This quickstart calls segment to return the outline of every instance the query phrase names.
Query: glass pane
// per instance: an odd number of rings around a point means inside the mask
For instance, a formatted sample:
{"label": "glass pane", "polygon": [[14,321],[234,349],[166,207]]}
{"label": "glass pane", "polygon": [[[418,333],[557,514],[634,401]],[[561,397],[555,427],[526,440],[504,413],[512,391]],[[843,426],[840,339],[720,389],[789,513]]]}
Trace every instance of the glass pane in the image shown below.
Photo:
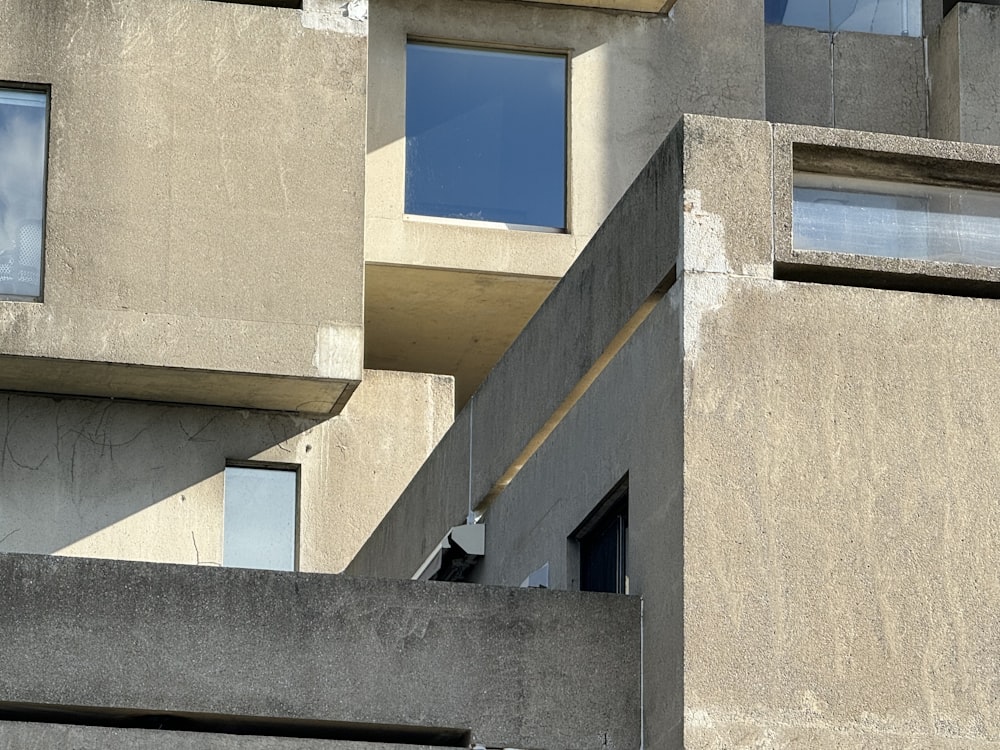
{"label": "glass pane", "polygon": [[793,206],[793,244],[796,249],[849,253],[862,255],[1000,266],[1000,194],[981,190],[888,182],[818,174],[800,173],[795,175]]}
{"label": "glass pane", "polygon": [[0,89],[0,295],[36,298],[41,295],[42,239],[44,209],[44,186],[46,155],[46,93],[35,91]]}
{"label": "glass pane", "polygon": [[565,226],[566,64],[565,57],[412,43],[407,46],[406,99],[406,212],[412,214],[558,228]]}
{"label": "glass pane", "polygon": [[831,0],[832,31],[856,31],[895,35],[919,36],[921,32],[921,0]]}
{"label": "glass pane", "polygon": [[830,9],[827,0],[765,0],[765,15],[767,23],[806,27],[823,30],[829,30],[829,17]]}
{"label": "glass pane", "polygon": [[857,31],[893,35],[921,36],[921,0],[765,0],[765,19],[767,23],[806,27],[824,31]]}
{"label": "glass pane", "polygon": [[224,566],[284,570],[293,570],[295,566],[297,488],[297,473],[290,470],[236,467],[227,467],[225,471],[223,562]]}

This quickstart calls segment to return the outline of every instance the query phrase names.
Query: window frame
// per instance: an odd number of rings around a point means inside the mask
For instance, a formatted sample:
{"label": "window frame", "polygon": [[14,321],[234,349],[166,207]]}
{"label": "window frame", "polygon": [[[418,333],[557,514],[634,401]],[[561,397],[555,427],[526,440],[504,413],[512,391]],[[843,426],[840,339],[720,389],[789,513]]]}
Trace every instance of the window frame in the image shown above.
{"label": "window frame", "polygon": [[[822,26],[786,23],[782,20],[776,21],[770,20],[769,15],[772,11],[770,3],[765,0],[765,21],[766,25],[808,29],[828,34],[845,33],[863,33],[908,38],[922,38],[924,34],[922,0],[898,0],[901,10],[905,13],[903,27],[897,31],[880,31],[865,29],[842,28],[850,16],[844,19],[839,26],[835,27],[833,20],[833,5],[835,0],[826,0],[826,22]],[[785,0],[785,6],[782,14],[787,13],[789,3],[796,0]],[[909,24],[912,19],[917,23],[917,29],[910,29]],[[822,7],[816,9],[822,10]]]}
{"label": "window frame", "polygon": [[[302,489],[302,464],[271,461],[263,461],[227,459],[223,470],[223,507],[222,522],[220,530],[221,542],[220,546],[221,554],[221,566],[239,569],[260,570],[275,570],[281,572],[298,572],[300,568]],[[230,468],[278,471],[293,473],[295,477],[294,519],[293,536],[292,540],[293,548],[293,567],[289,570],[282,568],[247,568],[243,566],[227,565],[225,561],[225,521],[227,484],[225,475]]]}
{"label": "window frame", "polygon": [[[572,65],[573,55],[571,49],[534,46],[509,43],[438,37],[414,34],[406,34],[402,51],[404,60],[402,113],[403,127],[403,167],[402,186],[403,190],[402,217],[404,221],[515,231],[569,235],[573,232],[571,214],[571,135]],[[557,227],[542,225],[522,224],[485,219],[460,218],[408,212],[406,196],[408,175],[407,112],[409,49],[411,45],[433,46],[458,49],[490,51],[518,55],[561,58],[563,62],[562,183],[563,192],[562,205],[562,226]]]}
{"label": "window frame", "polygon": [[[577,577],[577,588],[581,591],[592,591],[628,595],[630,591],[628,568],[629,546],[629,474],[627,473],[612,487],[595,507],[570,535],[571,548],[575,553],[575,565],[571,564],[571,569],[575,569]],[[602,589],[585,588],[586,546],[614,525],[618,526],[615,552],[616,574],[616,591],[606,591]]]}
{"label": "window frame", "polygon": [[46,272],[46,254],[48,222],[48,191],[51,133],[52,89],[51,83],[0,80],[0,90],[21,91],[43,94],[45,98],[44,115],[44,145],[41,184],[41,241],[38,275],[38,295],[5,294],[0,291],[0,302],[44,303]]}

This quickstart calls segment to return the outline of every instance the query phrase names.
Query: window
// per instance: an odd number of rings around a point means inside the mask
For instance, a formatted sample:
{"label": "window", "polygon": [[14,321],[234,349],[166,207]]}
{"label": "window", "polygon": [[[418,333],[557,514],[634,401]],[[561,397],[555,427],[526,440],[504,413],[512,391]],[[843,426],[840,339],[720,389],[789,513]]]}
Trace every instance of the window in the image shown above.
{"label": "window", "polygon": [[293,467],[250,466],[227,466],[224,475],[225,486],[223,530],[223,566],[282,570],[296,570],[298,487],[298,470]]}
{"label": "window", "polygon": [[807,27],[829,32],[857,31],[892,35],[921,36],[921,0],[765,0],[765,18],[767,23]]}
{"label": "window", "polygon": [[801,172],[794,174],[793,197],[793,245],[794,249],[845,253],[858,255],[994,266],[1000,266],[1000,193],[964,188],[895,182]]}
{"label": "window", "polygon": [[41,297],[41,285],[45,190],[48,94],[38,90],[0,87],[0,299],[37,299]]}
{"label": "window", "polygon": [[490,222],[523,227],[559,229],[565,228],[566,138],[566,56],[411,42],[407,46],[406,69],[406,151],[405,206],[406,214]]}
{"label": "window", "polygon": [[628,593],[627,553],[628,549],[628,480],[627,475],[608,494],[572,535],[579,545],[580,574],[580,590],[624,594]]}

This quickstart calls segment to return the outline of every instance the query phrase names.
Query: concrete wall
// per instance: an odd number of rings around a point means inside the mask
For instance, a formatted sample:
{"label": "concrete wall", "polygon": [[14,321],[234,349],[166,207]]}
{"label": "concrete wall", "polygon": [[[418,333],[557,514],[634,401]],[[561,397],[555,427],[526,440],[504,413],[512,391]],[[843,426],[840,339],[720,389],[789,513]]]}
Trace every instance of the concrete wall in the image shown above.
{"label": "concrete wall", "polygon": [[[454,522],[465,487],[469,422],[474,436],[474,498],[501,477],[511,441],[526,445],[528,412],[549,409],[532,424],[556,421],[510,482],[484,506],[488,553],[474,576],[481,582],[515,585],[547,561],[552,587],[576,586],[571,532],[627,470],[630,490],[629,583],[644,598],[644,718],[646,746],[699,748],[776,746],[985,747],[1000,741],[992,666],[1000,655],[992,621],[1000,591],[991,561],[1000,547],[1000,519],[991,500],[1000,472],[994,457],[1000,406],[989,390],[997,376],[990,333],[1000,321],[1000,300],[907,292],[891,289],[898,261],[881,260],[882,289],[775,279],[775,252],[792,264],[788,199],[795,144],[820,144],[841,156],[825,160],[826,168],[882,176],[994,182],[1000,148],[695,117],[674,134],[682,158],[664,161],[658,180],[638,180],[624,203],[650,207],[639,195],[657,195],[659,213],[631,215],[628,227],[679,223],[678,280],[603,367],[567,407],[519,403],[537,373],[551,373],[559,340],[588,340],[591,315],[618,309],[617,287],[646,266],[636,254],[663,252],[663,245],[634,242],[612,215],[605,229],[628,249],[605,266],[600,286],[572,268],[551,299],[581,299],[547,349],[526,347],[542,329],[545,307],[492,377],[475,400],[507,397],[508,414],[464,410],[456,424],[462,435],[447,436],[368,544],[395,538],[391,524],[413,524],[417,503],[427,503],[427,516]],[[386,555],[385,572],[402,575],[421,552],[413,548],[406,561]],[[366,546],[351,567],[379,572],[377,556]],[[605,253],[600,232],[577,266]],[[683,203],[668,198],[669,175],[683,184]],[[498,464],[478,455],[480,440],[504,458]],[[429,501],[454,497],[450,518]],[[951,272],[946,264],[927,264],[926,274]]]}
{"label": "concrete wall", "polygon": [[[433,454],[348,568],[352,574],[409,577],[451,525],[464,522],[470,501],[479,507],[535,435],[613,343],[614,339],[675,266],[680,239],[678,208],[681,198],[678,170],[683,142],[675,129],[593,239],[588,251],[578,260],[455,421]],[[470,423],[472,428],[471,487],[470,482]],[[575,328],[567,330],[567,321],[575,321]]]}
{"label": "concrete wall", "polygon": [[852,32],[827,33],[805,28],[767,25],[766,30],[766,118],[774,122],[793,123],[919,136],[928,134],[927,80],[923,39]]}
{"label": "concrete wall", "polygon": [[[707,0],[687,0],[674,6],[669,16],[611,12],[534,3],[451,0],[374,0],[370,7],[371,18],[366,189],[366,362],[369,367],[455,373],[459,403],[465,402],[583,248],[684,111],[758,119],[763,117],[763,0],[728,4]],[[405,47],[407,37],[565,52],[569,56],[567,227],[566,233],[518,231],[404,218],[405,144]]]}
{"label": "concrete wall", "polygon": [[0,697],[0,710],[29,705],[41,709],[87,710],[97,717],[132,712],[318,725],[328,731],[365,731],[374,736],[395,729],[431,736],[454,731],[488,747],[634,748],[639,746],[640,600],[632,598],[455,585],[351,579],[347,577],[199,568],[0,554]]}
{"label": "concrete wall", "polygon": [[[136,0],[96,5],[3,0],[0,36],[0,80],[51,85],[44,303],[0,302],[0,355],[20,357],[15,367],[0,369],[0,387],[82,394],[289,408],[281,392],[317,380],[307,412],[335,411],[361,377],[364,134],[367,39],[364,24],[348,24],[333,0],[311,0],[304,11],[192,0],[169,0],[152,4]],[[202,371],[285,376],[240,381],[239,395],[190,383]],[[69,362],[105,363],[100,376]],[[54,388],[46,374],[53,364],[63,368]]]}
{"label": "concrete wall", "polygon": [[1000,127],[996,114],[1000,105],[1000,87],[996,84],[1000,73],[1000,6],[961,2],[954,7],[933,35],[929,36],[929,56],[931,71],[931,136],[939,138],[1000,145]]}
{"label": "concrete wall", "polygon": [[[739,117],[763,117],[763,1],[757,0],[726,8],[708,0],[689,0],[676,6],[671,17],[469,0],[378,0],[371,4],[366,224],[366,260],[370,263],[402,264],[551,277],[561,277],[684,111]],[[568,98],[569,230],[566,234],[527,233],[404,220],[405,136],[405,48],[407,36],[569,52]]]}
{"label": "concrete wall", "polygon": [[267,736],[255,736],[188,731],[155,730],[132,728],[111,728],[35,722],[0,721],[0,750],[430,750],[431,746],[360,742]]}
{"label": "concrete wall", "polygon": [[350,560],[450,424],[453,416],[453,385],[448,377],[366,370],[365,379],[342,415],[325,420],[244,410],[0,394],[0,551],[47,553],[219,566],[222,560],[223,473],[227,460],[255,460],[300,466],[299,568],[308,571],[339,571]]}

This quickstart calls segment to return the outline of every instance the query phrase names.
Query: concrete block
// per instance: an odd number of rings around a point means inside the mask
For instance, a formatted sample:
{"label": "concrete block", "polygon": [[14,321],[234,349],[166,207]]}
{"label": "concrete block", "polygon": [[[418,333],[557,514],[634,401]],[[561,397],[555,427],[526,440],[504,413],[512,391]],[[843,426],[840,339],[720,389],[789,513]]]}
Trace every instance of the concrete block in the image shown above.
{"label": "concrete block", "polygon": [[[410,577],[448,528],[465,520],[471,495],[473,507],[478,506],[557,407],[562,403],[624,325],[676,265],[680,243],[680,215],[684,125],[678,125],[578,259],[462,411],[436,451],[436,457],[426,464],[347,570],[354,574]],[[568,319],[579,327],[573,336],[564,335]],[[467,469],[460,473],[447,468],[459,459]],[[509,397],[510,388],[519,394],[515,401]],[[470,423],[472,432],[470,466]]]}
{"label": "concrete block", "polygon": [[833,127],[834,123],[833,59],[832,40],[830,34],[810,29],[778,25],[766,25],[766,117],[770,121]]}
{"label": "concrete block", "polygon": [[117,728],[36,722],[0,721],[0,750],[431,750],[431,746],[390,744],[287,737],[240,735],[234,734],[126,728]]}
{"label": "concrete block", "polygon": [[[0,303],[0,354],[21,358],[18,377],[0,367],[0,388],[279,409],[305,403],[304,412],[337,413],[360,379],[362,357],[364,145],[367,37],[305,26],[306,14],[285,8],[169,0],[152,5],[132,0],[87,9],[71,4],[44,5],[23,0],[5,4],[6,22],[0,30],[0,67],[3,80],[46,83],[51,86],[43,303]],[[205,374],[202,396],[190,382]],[[53,379],[47,368],[55,361],[61,378]],[[97,375],[86,364],[105,365]]]}
{"label": "concrete block", "polygon": [[928,131],[927,90],[923,39],[851,32],[840,32],[833,36],[834,126],[839,128],[926,137]]}
{"label": "concrete block", "polygon": [[0,554],[0,706],[81,707],[95,711],[158,712],[321,722],[334,725],[468,731],[472,741],[495,747],[633,748],[639,746],[639,681],[640,602],[637,598],[331,576]]}

